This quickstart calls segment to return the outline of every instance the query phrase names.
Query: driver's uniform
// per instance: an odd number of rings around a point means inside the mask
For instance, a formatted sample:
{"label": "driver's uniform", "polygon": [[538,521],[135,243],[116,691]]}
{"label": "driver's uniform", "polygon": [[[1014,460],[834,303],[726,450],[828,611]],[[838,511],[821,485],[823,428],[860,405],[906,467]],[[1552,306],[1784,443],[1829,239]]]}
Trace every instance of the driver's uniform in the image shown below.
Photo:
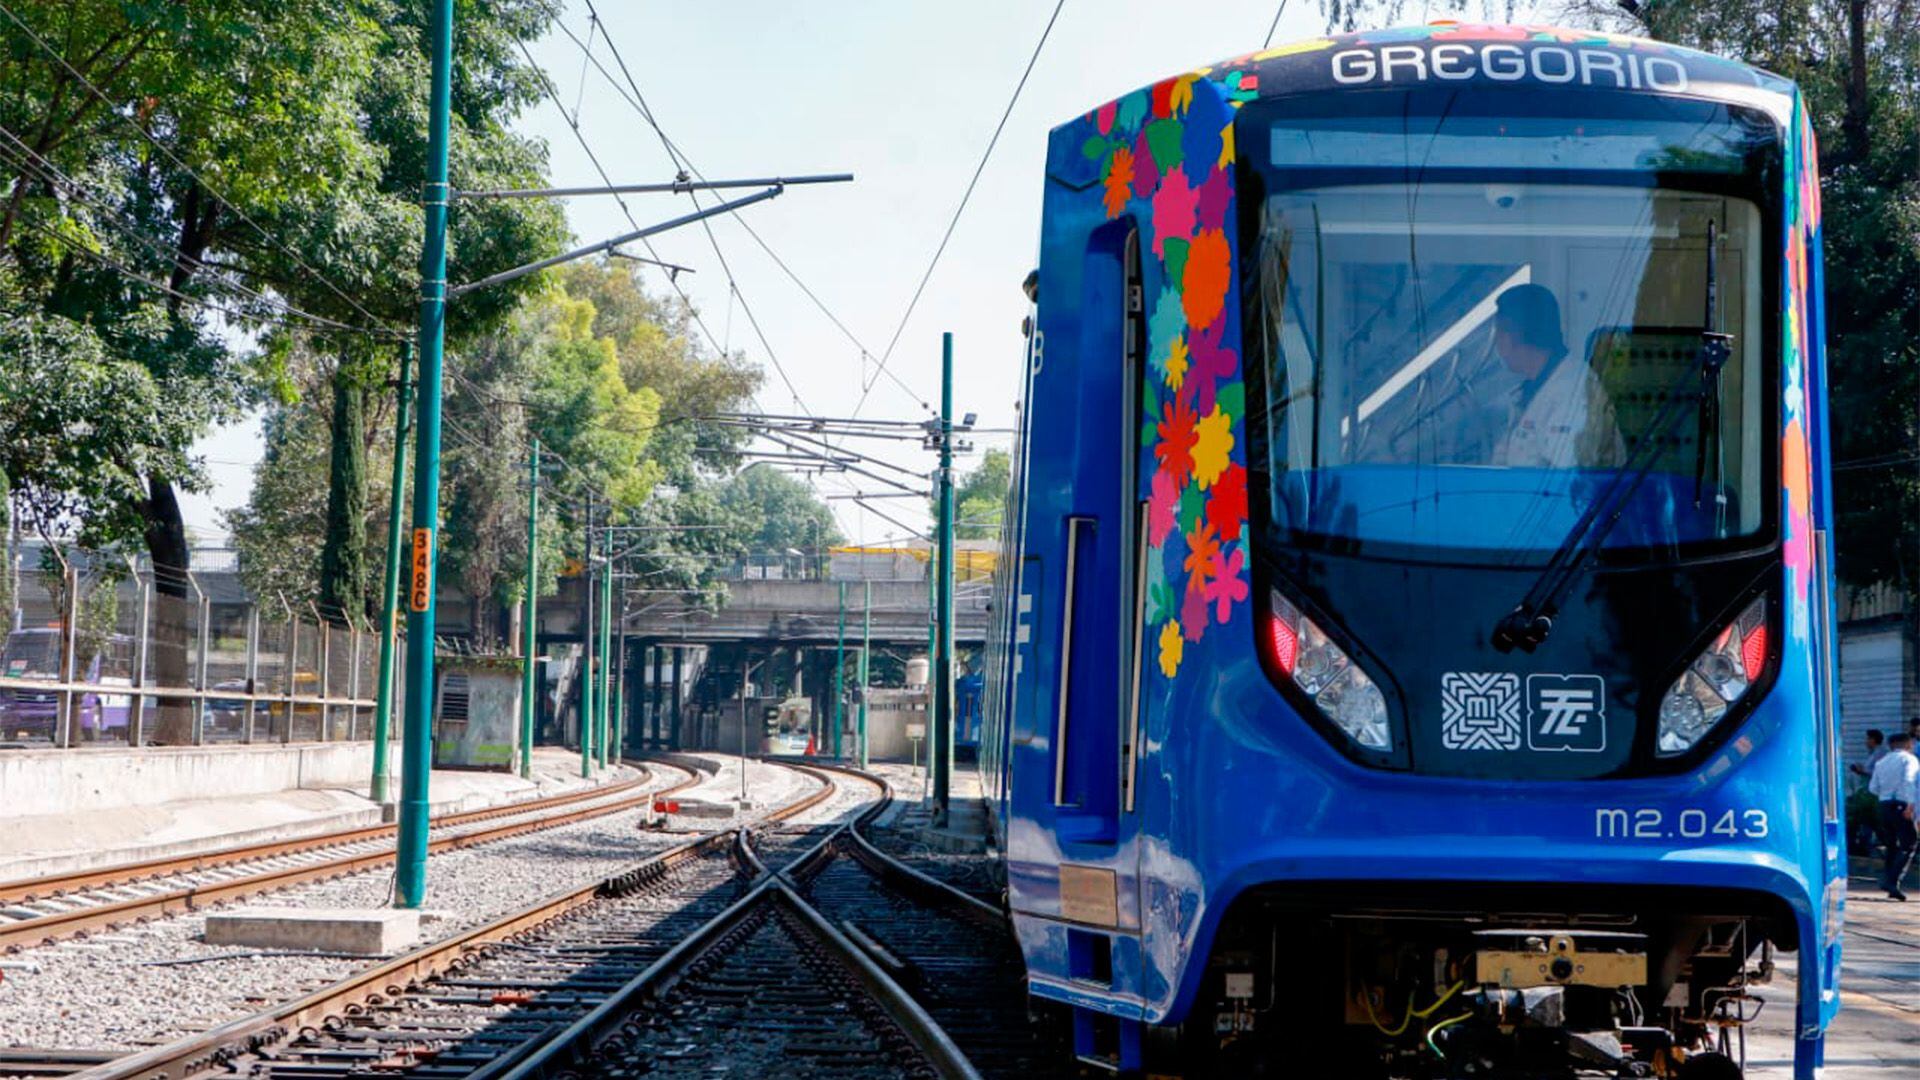
{"label": "driver's uniform", "polygon": [[1570,357],[1561,357],[1535,379],[1516,385],[1509,400],[1506,433],[1493,452],[1492,465],[1557,469],[1614,467],[1625,463],[1626,451],[1609,396],[1591,367]]}

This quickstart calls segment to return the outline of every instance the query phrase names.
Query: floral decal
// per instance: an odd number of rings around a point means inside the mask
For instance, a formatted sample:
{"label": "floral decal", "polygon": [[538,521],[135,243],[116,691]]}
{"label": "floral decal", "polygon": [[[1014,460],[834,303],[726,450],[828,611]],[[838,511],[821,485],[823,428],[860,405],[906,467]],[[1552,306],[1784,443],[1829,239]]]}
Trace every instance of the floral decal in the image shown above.
{"label": "floral decal", "polygon": [[1786,170],[1791,182],[1787,184],[1785,273],[1788,298],[1783,314],[1783,413],[1782,479],[1785,492],[1785,541],[1783,549],[1788,581],[1787,617],[1789,633],[1799,636],[1809,632],[1811,619],[1812,549],[1812,474],[1808,432],[1807,367],[1811,354],[1807,323],[1813,305],[1820,302],[1810,289],[1810,255],[1818,250],[1820,205],[1816,178],[1818,174],[1815,138],[1803,106],[1796,100],[1793,137],[1788,140]]}
{"label": "floral decal", "polygon": [[1257,81],[1251,72],[1205,70],[1169,79],[1109,104],[1082,118],[1069,143],[1098,166],[1100,203],[1109,221],[1128,216],[1140,230],[1142,255],[1151,254],[1146,270],[1147,374],[1140,425],[1149,548],[1146,612],[1158,645],[1158,668],[1168,679],[1177,675],[1189,642],[1201,642],[1209,628],[1227,624],[1250,597],[1245,440],[1239,432],[1245,401],[1238,345],[1232,217],[1235,109],[1257,95]]}

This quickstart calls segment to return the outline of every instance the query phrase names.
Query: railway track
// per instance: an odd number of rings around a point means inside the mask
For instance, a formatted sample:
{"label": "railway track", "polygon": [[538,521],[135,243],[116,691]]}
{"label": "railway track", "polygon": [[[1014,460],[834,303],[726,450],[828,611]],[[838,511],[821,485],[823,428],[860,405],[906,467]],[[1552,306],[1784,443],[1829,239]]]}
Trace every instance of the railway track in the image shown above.
{"label": "railway track", "polygon": [[[550,1077],[764,1075],[789,1077],[954,1077],[1056,1075],[1046,1042],[1026,1035],[1025,988],[1001,951],[981,948],[1009,933],[999,912],[872,850],[856,831],[883,809],[890,795],[877,779],[838,769],[834,779],[748,828],[696,836],[609,879],[547,899],[451,939],[418,949],[263,1013],[82,1071],[85,1080],[227,1076],[312,1079],[377,1076],[519,1080]],[[802,824],[792,821],[832,798],[850,775],[879,789],[869,808],[850,824]],[[877,900],[884,912],[846,907]]]}
{"label": "railway track", "polygon": [[[391,861],[396,825],[380,825],[76,872],[0,885],[0,953],[43,943],[80,933],[184,912],[277,889],[374,868]],[[429,854],[495,841],[637,807],[698,782],[692,773],[684,782],[662,790],[650,790],[648,777],[435,818],[429,840]]]}

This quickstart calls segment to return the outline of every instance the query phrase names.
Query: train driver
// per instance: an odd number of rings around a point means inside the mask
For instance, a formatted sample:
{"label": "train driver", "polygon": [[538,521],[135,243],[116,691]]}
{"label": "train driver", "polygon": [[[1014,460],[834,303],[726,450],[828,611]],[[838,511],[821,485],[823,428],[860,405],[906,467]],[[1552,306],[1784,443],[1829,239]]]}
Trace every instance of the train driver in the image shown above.
{"label": "train driver", "polygon": [[1625,462],[1626,452],[1610,398],[1590,365],[1570,356],[1562,334],[1560,304],[1552,291],[1543,285],[1529,283],[1510,287],[1497,298],[1494,325],[1494,350],[1519,381],[1507,403],[1505,432],[1493,451],[1492,465],[1559,469],[1617,467]]}

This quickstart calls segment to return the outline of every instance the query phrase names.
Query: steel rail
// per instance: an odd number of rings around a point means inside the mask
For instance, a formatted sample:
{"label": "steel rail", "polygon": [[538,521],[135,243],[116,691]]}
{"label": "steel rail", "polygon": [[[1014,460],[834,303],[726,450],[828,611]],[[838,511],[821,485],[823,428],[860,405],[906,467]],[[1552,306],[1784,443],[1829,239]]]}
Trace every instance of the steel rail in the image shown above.
{"label": "steel rail", "polygon": [[[665,875],[671,869],[708,854],[716,847],[734,842],[735,830],[725,829],[695,837],[601,880],[557,893],[448,939],[425,945],[392,959],[357,972],[299,998],[185,1038],[120,1057],[112,1062],[74,1074],[80,1080],[180,1080],[211,1070],[324,1022],[376,994],[392,995],[443,972],[479,950],[540,927],[601,897]],[[803,812],[830,797],[833,790],[830,780],[811,794],[766,814],[762,820],[780,820]],[[697,784],[702,778],[697,772],[686,783],[656,794],[666,794]],[[671,755],[655,758],[672,762]]]}
{"label": "steel rail", "polygon": [[[219,848],[196,853],[94,867],[39,877],[0,882],[0,904],[47,898],[81,889],[109,887],[173,874],[194,872],[243,862],[377,839],[394,834],[396,827],[390,823],[331,831],[308,836]],[[570,790],[558,794],[436,816],[431,823],[436,828],[463,825],[617,794],[647,782],[648,776],[631,780]]]}
{"label": "steel rail", "polygon": [[[912,996],[876,964],[870,956],[810,905],[792,888],[785,871],[817,857],[853,827],[851,823],[837,826],[783,868],[769,868],[754,851],[746,829],[738,835],[739,855],[759,876],[749,892],[691,934],[583,1016],[543,1040],[533,1040],[471,1075],[467,1080],[543,1080],[581,1070],[596,1050],[614,1036],[632,1012],[665,998],[702,958],[725,945],[726,940],[764,905],[779,903],[853,976],[940,1076],[952,1080],[979,1080],[980,1075],[950,1037]],[[811,762],[803,767],[790,760],[783,763],[810,773],[829,768],[877,784],[882,796],[855,820],[869,822],[886,808],[892,797],[890,785],[873,774]]]}
{"label": "steel rail", "polygon": [[[200,884],[156,894],[80,908],[0,925],[0,951],[13,946],[28,946],[72,934],[136,920],[188,912],[211,905],[304,883],[356,873],[390,863],[394,856],[390,845],[379,849],[228,880]],[[437,854],[566,825],[585,819],[624,811],[697,783],[697,777],[691,777],[683,784],[525,821],[516,821],[467,833],[429,840],[428,854]]]}

